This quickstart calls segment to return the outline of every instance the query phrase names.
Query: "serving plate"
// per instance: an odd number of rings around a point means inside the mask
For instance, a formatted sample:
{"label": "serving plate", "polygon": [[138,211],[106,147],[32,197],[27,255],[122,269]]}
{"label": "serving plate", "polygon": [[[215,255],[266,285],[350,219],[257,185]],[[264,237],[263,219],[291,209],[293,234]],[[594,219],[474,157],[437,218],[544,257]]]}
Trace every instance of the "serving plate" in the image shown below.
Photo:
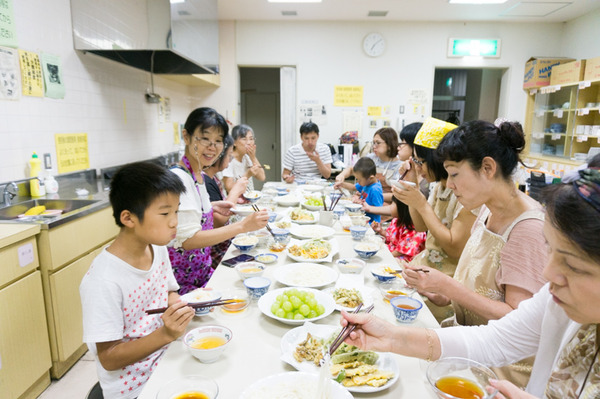
{"label": "serving plate", "polygon": [[278,317],[271,312],[271,307],[275,301],[276,297],[283,294],[286,291],[292,289],[287,287],[270,291],[265,294],[259,299],[258,304],[259,310],[266,316],[279,321],[285,324],[294,325],[301,325],[308,321],[316,321],[325,318],[333,312],[335,307],[335,303],[330,295],[315,289],[309,288],[298,288],[299,290],[314,293],[314,297],[325,309],[324,313],[319,316],[302,320],[287,319]]}
{"label": "serving plate", "polygon": [[[305,340],[308,333],[318,338],[327,339],[340,331],[341,327],[332,325],[315,324],[308,322],[303,325],[290,330],[282,337],[280,345],[282,354],[280,359],[289,364],[297,370],[318,375],[321,369],[312,362],[306,361],[299,362],[294,358],[293,354],[298,344]],[[381,370],[390,371],[394,373],[394,377],[381,387],[364,386],[352,387],[345,387],[348,391],[358,393],[371,393],[381,391],[387,389],[393,385],[398,381],[400,370],[398,363],[392,354],[378,352],[379,357],[375,365]]]}
{"label": "serving plate", "polygon": [[301,200],[294,195],[292,194],[286,194],[288,195],[279,196],[274,198],[274,200],[279,206],[286,207],[295,206],[299,205],[300,201]]}
{"label": "serving plate", "polygon": [[292,287],[319,288],[334,283],[338,277],[338,272],[332,268],[314,263],[296,263],[277,267],[274,273],[274,278],[280,283]]}
{"label": "serving plate", "polygon": [[287,246],[286,252],[289,257],[297,262],[308,262],[315,263],[332,262],[334,255],[339,252],[339,246],[336,239],[327,240],[331,245],[331,249],[329,253],[326,257],[318,259],[308,258],[303,257],[294,255],[289,252],[289,248],[294,245],[298,245],[300,246],[312,240],[298,240],[292,239]]}
{"label": "serving plate", "polygon": [[[284,397],[289,397],[316,398],[319,396],[316,390],[319,384],[319,376],[311,373],[301,372],[298,371],[294,372],[286,372],[266,377],[255,382],[244,390],[239,399],[278,399]],[[342,386],[330,379],[330,399],[353,399],[352,394]]]}
{"label": "serving plate", "polygon": [[[373,290],[369,288],[364,286],[359,288],[355,287],[341,287],[335,286],[337,287],[332,287],[324,289],[323,292],[327,293],[333,297],[333,292],[337,289],[341,288],[350,289],[354,288],[357,289],[361,296],[363,301],[363,305],[361,309],[365,309],[372,305],[373,305],[374,301],[373,296]],[[344,311],[350,312],[354,311],[356,307],[346,307],[336,303],[334,308],[338,311],[346,310]]]}
{"label": "serving plate", "polygon": [[296,237],[303,239],[312,239],[327,238],[331,237],[335,234],[335,230],[331,227],[322,225],[293,225],[290,229],[290,233]]}
{"label": "serving plate", "polygon": [[290,209],[287,214],[286,216],[289,217],[289,218],[292,223],[301,224],[299,225],[313,224],[317,223],[319,219],[319,212],[313,211],[307,211],[313,216],[313,220],[295,220],[291,219],[291,215],[294,209]]}

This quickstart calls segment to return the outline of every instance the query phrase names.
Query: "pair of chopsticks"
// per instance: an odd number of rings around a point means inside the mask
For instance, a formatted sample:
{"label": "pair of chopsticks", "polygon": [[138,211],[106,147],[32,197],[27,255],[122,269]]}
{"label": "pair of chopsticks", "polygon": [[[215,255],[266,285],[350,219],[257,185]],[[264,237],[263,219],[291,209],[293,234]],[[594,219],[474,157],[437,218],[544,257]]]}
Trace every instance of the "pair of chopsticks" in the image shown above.
{"label": "pair of chopsticks", "polygon": [[[330,346],[329,352],[330,356],[334,353],[350,334],[356,329],[357,325],[349,323],[342,329],[340,333],[332,343]],[[360,303],[352,313],[357,314],[362,307],[363,303]],[[370,305],[364,312],[369,313],[374,309],[374,305]]]}
{"label": "pair of chopsticks", "polygon": [[[270,234],[275,238],[274,234],[271,228],[268,223],[267,223],[266,227]],[[251,204],[252,207],[255,212],[260,212],[260,210],[256,204]]]}
{"label": "pair of chopsticks", "polygon": [[336,197],[332,202],[331,207],[330,205],[330,209],[332,212],[341,198],[342,196],[341,190],[338,196],[337,194]]}
{"label": "pair of chopsticks", "polygon": [[[396,270],[389,268],[391,267],[386,267],[384,270],[388,273],[399,276],[403,273],[403,270]],[[429,270],[428,270],[420,268],[418,269],[410,269],[417,272],[429,273]]]}
{"label": "pair of chopsticks", "polygon": [[[223,300],[214,300],[208,301],[189,304],[187,305],[195,309],[211,307],[236,303],[240,300],[234,299],[227,299]],[[158,314],[163,313],[169,308],[165,307],[161,308],[146,310],[146,314]]]}

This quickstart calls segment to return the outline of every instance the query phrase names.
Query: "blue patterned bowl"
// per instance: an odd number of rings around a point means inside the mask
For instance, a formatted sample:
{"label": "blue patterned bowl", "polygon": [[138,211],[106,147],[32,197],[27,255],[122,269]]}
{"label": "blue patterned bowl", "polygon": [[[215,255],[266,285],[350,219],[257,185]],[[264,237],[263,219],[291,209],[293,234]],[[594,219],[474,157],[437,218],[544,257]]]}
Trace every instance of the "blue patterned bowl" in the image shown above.
{"label": "blue patterned bowl", "polygon": [[243,283],[246,288],[251,299],[258,299],[268,291],[271,284],[271,280],[265,277],[251,277],[244,280]]}
{"label": "blue patterned bowl", "polygon": [[353,240],[357,241],[361,241],[364,238],[368,228],[365,226],[360,226],[354,225],[350,227],[350,229],[351,235]]}
{"label": "blue patterned bowl", "polygon": [[395,297],[390,300],[390,304],[392,305],[396,319],[399,323],[411,323],[415,321],[417,317],[419,312],[423,305],[423,303],[413,298],[404,296],[398,296],[400,297]]}
{"label": "blue patterned bowl", "polygon": [[364,259],[368,259],[375,255],[379,250],[380,249],[378,244],[370,242],[361,242],[354,245],[354,250],[360,257]]}

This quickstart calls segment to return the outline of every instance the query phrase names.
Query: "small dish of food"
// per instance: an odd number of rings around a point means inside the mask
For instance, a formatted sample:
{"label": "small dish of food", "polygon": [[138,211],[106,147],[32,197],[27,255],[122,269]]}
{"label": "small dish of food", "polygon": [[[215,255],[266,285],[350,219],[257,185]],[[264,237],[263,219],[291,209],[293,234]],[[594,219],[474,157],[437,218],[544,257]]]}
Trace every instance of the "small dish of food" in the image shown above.
{"label": "small dish of food", "polygon": [[[195,304],[200,302],[204,302],[218,300],[222,298],[222,292],[214,290],[210,288],[199,288],[181,296],[181,299],[185,301],[189,304]],[[209,313],[211,309],[210,307],[195,308],[195,315],[200,316],[205,315]]]}
{"label": "small dish of food", "polygon": [[278,258],[279,257],[275,254],[269,253],[264,253],[255,256],[255,260],[258,262],[265,264],[271,264],[277,262]]}
{"label": "small dish of food", "polygon": [[256,202],[262,197],[262,193],[260,191],[252,190],[244,193],[243,196],[246,199],[251,203],[255,203]]}
{"label": "small dish of food", "polygon": [[392,269],[388,266],[384,266],[378,265],[380,266],[375,266],[371,269],[371,273],[378,281],[382,282],[389,281],[393,280],[397,278],[397,274],[391,273],[387,270]]}
{"label": "small dish of food", "polygon": [[341,273],[354,274],[358,274],[362,272],[366,264],[363,260],[356,258],[344,258],[336,260],[336,264],[338,269]]}
{"label": "small dish of food", "polygon": [[190,353],[199,360],[204,363],[212,363],[219,359],[225,350],[226,346],[232,340],[232,334],[231,330],[223,326],[215,325],[207,325],[201,327],[195,328],[191,330],[184,336],[183,341]]}
{"label": "small dish of food", "polygon": [[250,299],[247,291],[238,289],[227,291],[224,293],[224,297],[228,299],[233,299],[235,302],[219,306],[223,313],[228,314],[234,314],[239,313],[246,309],[249,305]]}

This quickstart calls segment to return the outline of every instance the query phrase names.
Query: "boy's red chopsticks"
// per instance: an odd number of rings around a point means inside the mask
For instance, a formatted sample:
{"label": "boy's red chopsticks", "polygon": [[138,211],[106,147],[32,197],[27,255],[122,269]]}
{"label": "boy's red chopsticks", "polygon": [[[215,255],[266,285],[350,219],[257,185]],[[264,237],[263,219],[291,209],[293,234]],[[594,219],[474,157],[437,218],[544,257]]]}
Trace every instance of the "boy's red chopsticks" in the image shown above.
{"label": "boy's red chopsticks", "polygon": [[[202,308],[218,306],[235,303],[240,300],[234,299],[227,299],[223,300],[216,300],[194,303],[186,305],[195,309]],[[148,314],[157,314],[164,313],[168,308],[164,307],[164,308],[151,309],[144,311]]]}

